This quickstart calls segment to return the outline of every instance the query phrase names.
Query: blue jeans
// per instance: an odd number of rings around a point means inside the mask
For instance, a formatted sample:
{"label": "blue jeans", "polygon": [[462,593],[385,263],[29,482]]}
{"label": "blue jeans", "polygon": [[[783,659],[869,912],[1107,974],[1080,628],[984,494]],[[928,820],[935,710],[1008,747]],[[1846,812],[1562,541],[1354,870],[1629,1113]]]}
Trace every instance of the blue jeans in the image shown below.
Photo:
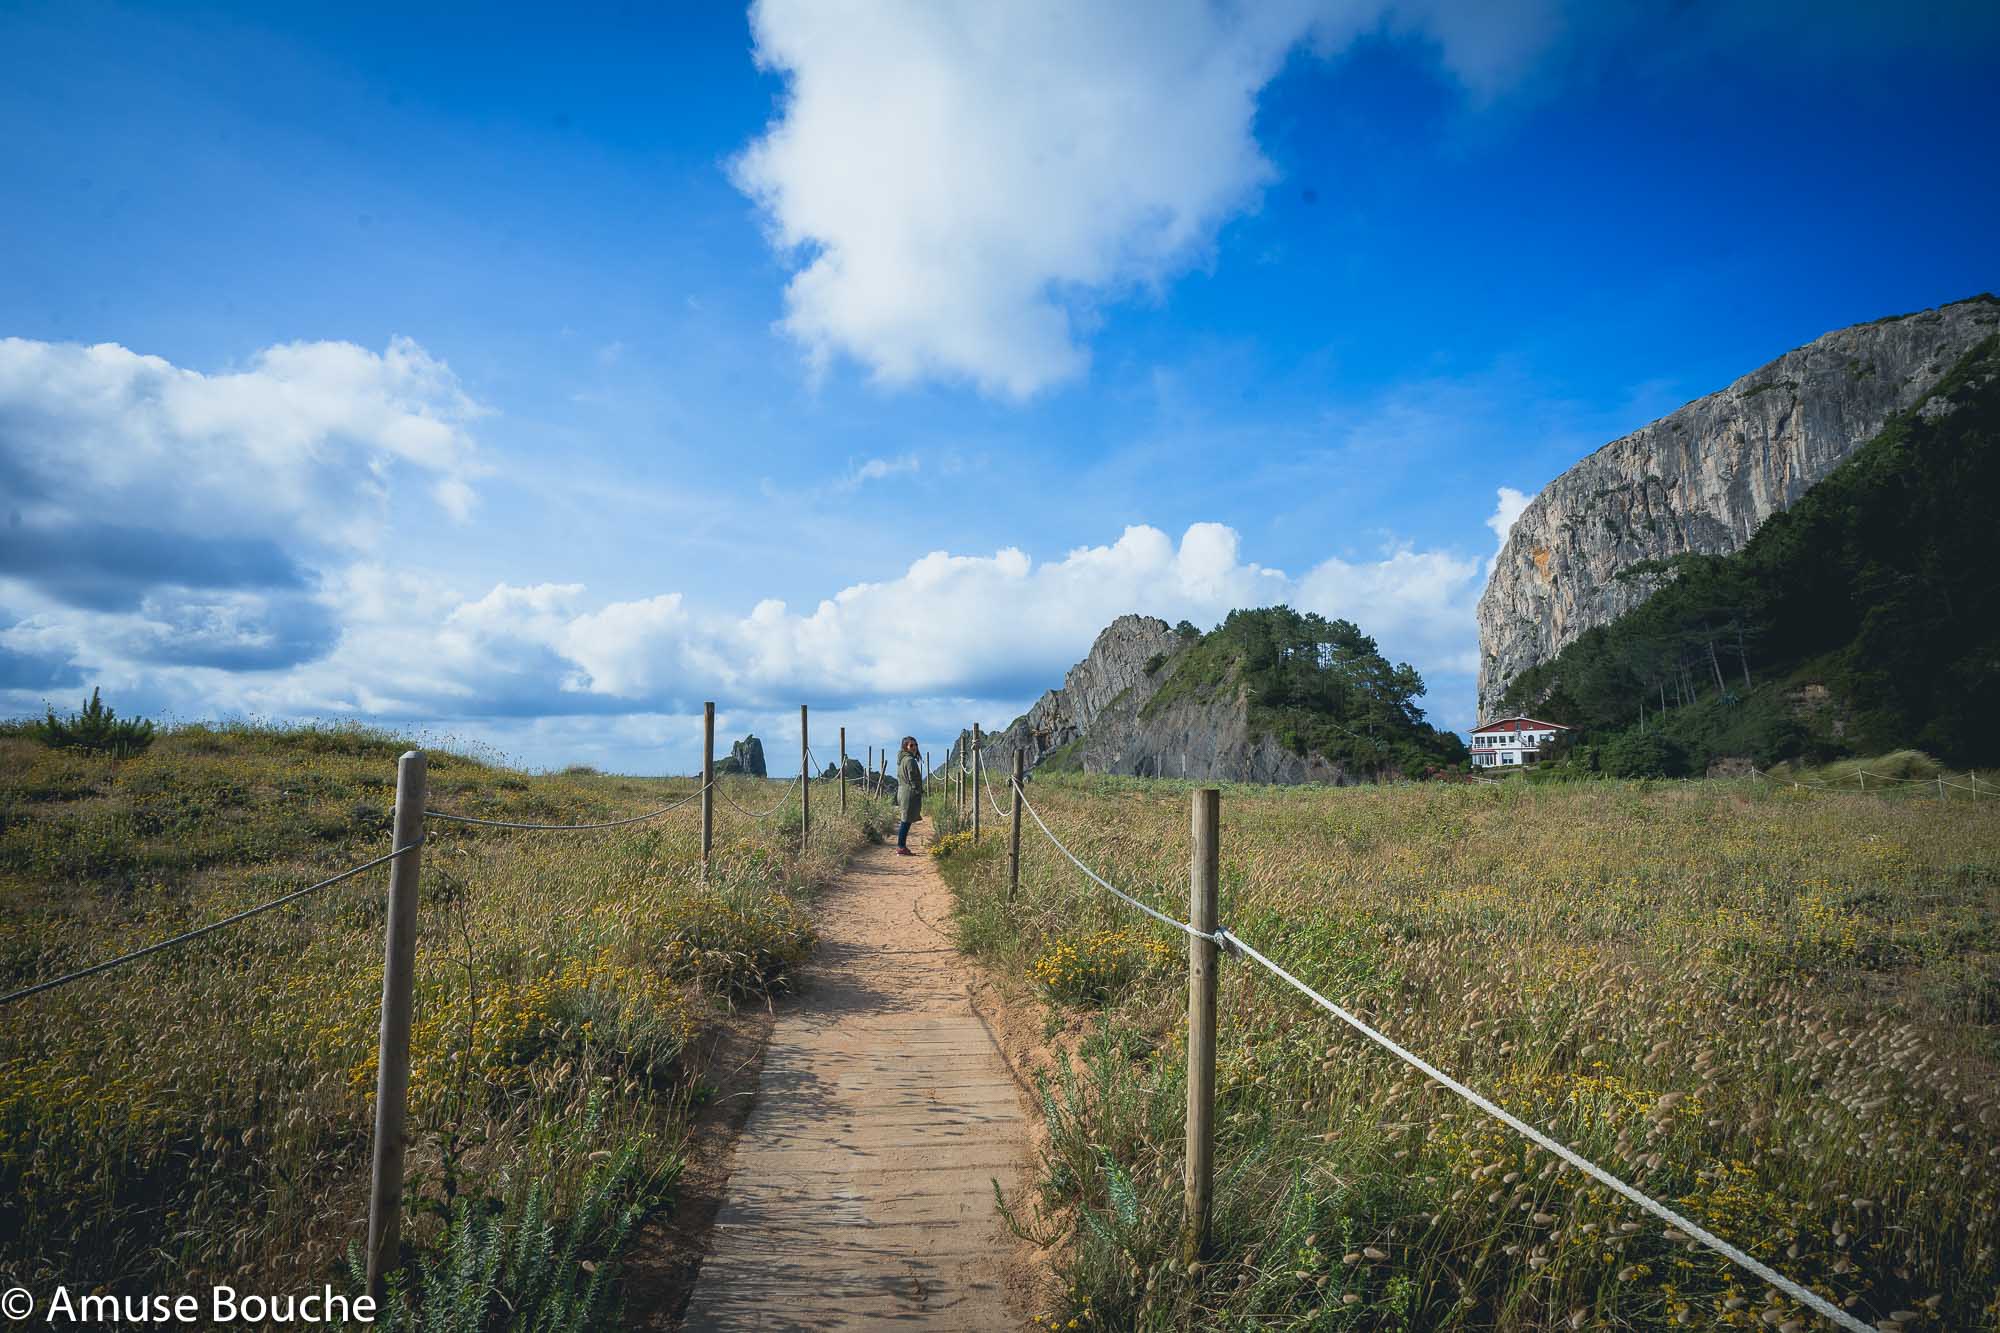
{"label": "blue jeans", "polygon": [[898,847],[907,847],[907,837],[912,822],[908,820],[902,820],[898,828]]}

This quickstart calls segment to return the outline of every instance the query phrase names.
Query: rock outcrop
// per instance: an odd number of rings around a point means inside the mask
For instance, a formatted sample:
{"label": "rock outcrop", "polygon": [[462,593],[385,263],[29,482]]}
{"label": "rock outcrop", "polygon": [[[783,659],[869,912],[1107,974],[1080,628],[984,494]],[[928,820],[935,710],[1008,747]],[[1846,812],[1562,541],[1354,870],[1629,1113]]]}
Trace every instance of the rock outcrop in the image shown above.
{"label": "rock outcrop", "polygon": [[[1274,736],[1253,734],[1247,698],[1234,683],[1205,694],[1182,694],[1152,709],[1146,705],[1173,674],[1176,657],[1194,642],[1158,618],[1126,614],[1101,631],[1087,656],[1066,673],[1063,687],[1045,692],[1025,715],[981,738],[981,763],[995,798],[1005,805],[1004,784],[1015,750],[1025,751],[1028,770],[1051,758],[1065,767],[1110,774],[1267,783],[1345,783],[1363,779],[1315,755],[1301,756],[1286,749]],[[946,770],[971,751],[970,730],[962,733],[946,755]]]}
{"label": "rock outcrop", "polygon": [[730,754],[717,762],[715,770],[718,775],[740,774],[760,778],[768,777],[762,741],[753,734],[732,744]]}
{"label": "rock outcrop", "polygon": [[[861,759],[850,756],[846,762],[846,778],[853,791],[872,790],[894,801],[899,785],[898,780],[892,772],[878,771],[871,775]],[[840,780],[842,772],[839,763],[828,763],[817,776],[817,781],[832,782]]]}
{"label": "rock outcrop", "polygon": [[[986,736],[983,746],[986,766],[993,772],[1007,772],[1014,749],[1025,749],[1030,769],[1051,752],[1077,742],[1098,717],[1128,693],[1151,694],[1150,678],[1164,677],[1160,669],[1185,643],[1163,619],[1127,614],[1116,619],[1099,634],[1085,658],[1067,671],[1062,688],[1046,691],[1026,713],[1001,732]],[[956,744],[951,755],[962,753]],[[969,732],[961,743],[969,743]]]}
{"label": "rock outcrop", "polygon": [[1704,398],[1601,448],[1547,485],[1520,515],[1498,557],[1476,612],[1481,651],[1478,690],[1481,717],[1491,716],[1511,679],[1550,657],[1587,630],[1612,621],[1644,600],[1647,590],[1615,577],[1630,564],[1687,553],[1726,554],[1738,550],[1768,517],[1790,506],[1880,430],[1890,416],[1913,405],[1971,348],[2000,328],[2000,301],[1984,296],[1931,310],[1831,332]]}

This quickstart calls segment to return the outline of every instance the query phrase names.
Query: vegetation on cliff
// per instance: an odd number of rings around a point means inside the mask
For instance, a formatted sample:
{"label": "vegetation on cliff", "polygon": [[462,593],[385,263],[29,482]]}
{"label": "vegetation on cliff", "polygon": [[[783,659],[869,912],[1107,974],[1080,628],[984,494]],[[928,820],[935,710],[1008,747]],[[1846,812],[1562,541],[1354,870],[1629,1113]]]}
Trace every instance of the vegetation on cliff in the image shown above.
{"label": "vegetation on cliff", "polygon": [[1690,555],[1631,566],[1619,576],[1661,585],[1647,601],[1615,622],[1587,632],[1553,659],[1514,679],[1503,698],[1506,711],[1528,711],[1578,728],[1568,763],[1587,770],[1671,774],[1699,769],[1715,757],[1740,754],[1765,765],[1796,757],[1815,761],[1912,745],[1957,764],[1985,758],[2000,740],[2000,581],[1992,573],[1991,498],[2000,493],[2000,335],[1970,350],[1923,401],[1891,420],[1879,434],[1791,509],[1768,520],[1739,553],[1723,557]]}
{"label": "vegetation on cliff", "polygon": [[1415,701],[1425,690],[1421,675],[1407,663],[1390,664],[1373,640],[1352,623],[1280,606],[1231,612],[1222,624],[1174,656],[1171,671],[1140,712],[1150,718],[1179,699],[1210,699],[1219,689],[1243,689],[1253,733],[1273,736],[1296,755],[1316,754],[1352,772],[1378,774],[1397,772],[1410,776],[1463,763],[1467,754],[1459,738],[1430,726]]}

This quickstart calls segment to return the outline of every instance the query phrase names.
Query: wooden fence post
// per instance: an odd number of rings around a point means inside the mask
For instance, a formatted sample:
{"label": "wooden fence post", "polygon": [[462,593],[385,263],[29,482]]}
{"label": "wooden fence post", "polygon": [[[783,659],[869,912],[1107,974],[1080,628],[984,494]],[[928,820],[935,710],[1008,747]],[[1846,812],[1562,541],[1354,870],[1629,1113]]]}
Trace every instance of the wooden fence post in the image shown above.
{"label": "wooden fence post", "polygon": [[800,707],[801,727],[801,767],[800,788],[802,818],[801,839],[801,855],[805,853],[809,843],[810,831],[810,760],[808,736],[808,706],[803,703]]}
{"label": "wooden fence post", "polygon": [[848,781],[846,770],[845,727],[841,725],[839,733],[840,810],[843,815],[847,812],[848,789]]}
{"label": "wooden fence post", "polygon": [[873,796],[875,762],[874,755],[874,748],[871,743],[868,747],[867,759],[864,774],[864,794]]}
{"label": "wooden fence post", "polygon": [[1198,1262],[1207,1246],[1212,1212],[1214,1095],[1216,1052],[1217,945],[1210,937],[1218,925],[1219,844],[1219,789],[1207,788],[1193,792],[1190,897],[1190,924],[1203,935],[1189,937],[1189,1007],[1188,1012],[1185,1201],[1182,1259],[1186,1265]]}
{"label": "wooden fence post", "polygon": [[981,737],[979,724],[974,723],[972,730],[971,783],[973,836],[976,845],[980,838],[982,806],[980,789]]}
{"label": "wooden fence post", "polygon": [[704,882],[708,875],[713,834],[714,796],[714,748],[715,704],[711,701],[703,704],[703,750],[701,808],[701,868]]}
{"label": "wooden fence post", "polygon": [[1008,901],[1012,903],[1018,892],[1020,869],[1020,849],[1022,825],[1022,801],[1025,766],[1025,748],[1016,748],[1012,757],[1012,793],[1010,819],[1008,869]]}
{"label": "wooden fence post", "polygon": [[390,850],[406,847],[414,849],[391,861],[387,908],[366,1272],[370,1292],[380,1299],[387,1275],[399,1267],[400,1231],[413,1001],[413,982],[426,786],[427,758],[422,751],[413,750],[400,756]]}

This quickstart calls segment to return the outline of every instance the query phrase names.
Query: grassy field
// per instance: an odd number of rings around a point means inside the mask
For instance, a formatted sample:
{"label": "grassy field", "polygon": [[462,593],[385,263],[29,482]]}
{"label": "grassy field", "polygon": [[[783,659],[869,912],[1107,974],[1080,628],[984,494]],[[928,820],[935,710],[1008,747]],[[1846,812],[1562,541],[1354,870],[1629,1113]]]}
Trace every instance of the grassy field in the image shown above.
{"label": "grassy field", "polygon": [[[1866,1320],[1913,1329],[2000,1328],[2000,802],[1798,792],[1746,782],[1225,789],[1222,807],[1222,921],[1234,932],[1449,1073]],[[1049,1135],[1036,1197],[1011,1200],[1020,1226],[1060,1246],[1067,1299],[1053,1323],[1074,1328],[1351,1329],[1815,1328],[1820,1323],[1379,1051],[1246,962],[1222,962],[1214,1247],[1192,1272],[1177,1261],[1185,1088],[1185,943],[1085,882],[1027,824],[1020,900],[1004,901],[1004,823],[988,811],[983,845],[943,840],[963,945],[1044,995],[1052,1047],[1074,1051],[1045,1087]],[[1082,860],[1157,907],[1187,916],[1188,785],[1059,775],[1031,782],[1031,800]]]}
{"label": "grassy field", "polygon": [[[429,1290],[434,1314],[478,1287],[453,1276],[490,1265],[499,1296],[551,1327],[599,1327],[614,1293],[607,1263],[640,1218],[671,1199],[688,1107],[704,1090],[683,1055],[730,1002],[780,988],[815,938],[804,897],[886,818],[886,807],[863,801],[845,819],[816,801],[813,850],[800,857],[796,806],[759,824],[717,802],[715,873],[700,880],[697,806],[628,829],[546,835],[433,823],[424,853],[406,1237],[411,1291]],[[268,1292],[348,1284],[348,1248],[364,1235],[381,975],[385,868],[176,950],[9,1006],[0,1033],[0,1273],[41,1292],[55,1282],[127,1293],[192,1290],[211,1279]],[[0,990],[59,974],[260,902],[386,851],[398,742],[359,731],[184,728],[165,733],[145,753],[122,760],[46,748],[22,734],[0,735]],[[440,752],[430,762],[430,805],[461,813],[553,823],[612,818],[655,808],[697,788],[692,780],[530,775]],[[784,786],[733,778],[730,792],[753,810],[773,805]]]}

